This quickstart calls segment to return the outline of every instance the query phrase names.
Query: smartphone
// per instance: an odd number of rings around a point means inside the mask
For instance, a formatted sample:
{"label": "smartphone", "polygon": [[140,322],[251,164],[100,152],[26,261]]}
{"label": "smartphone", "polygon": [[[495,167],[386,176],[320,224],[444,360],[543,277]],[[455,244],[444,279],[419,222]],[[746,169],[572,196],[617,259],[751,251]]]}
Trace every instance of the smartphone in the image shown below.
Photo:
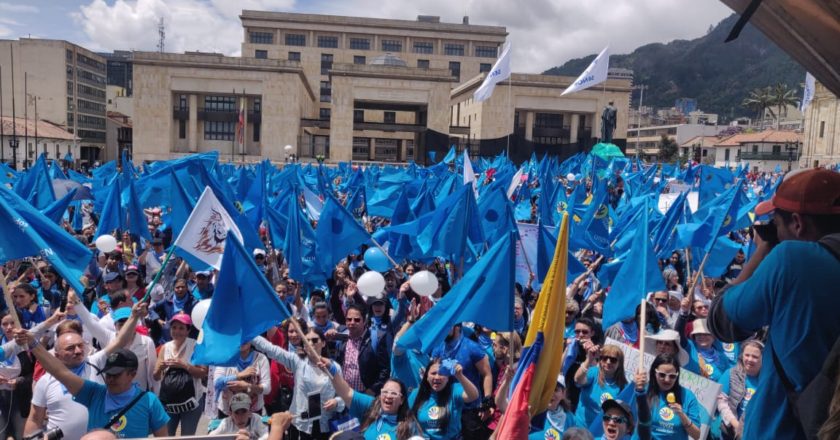
{"label": "smartphone", "polygon": [[308,395],[307,400],[307,418],[310,419],[317,418],[321,416],[321,410],[322,410],[320,393],[316,393]]}
{"label": "smartphone", "polygon": [[771,245],[776,245],[779,241],[775,225],[772,221],[766,224],[754,225],[753,228],[756,234],[764,241]]}
{"label": "smartphone", "polygon": [[334,336],[334,340],[337,341],[345,341],[349,340],[349,334],[343,333],[336,333]]}

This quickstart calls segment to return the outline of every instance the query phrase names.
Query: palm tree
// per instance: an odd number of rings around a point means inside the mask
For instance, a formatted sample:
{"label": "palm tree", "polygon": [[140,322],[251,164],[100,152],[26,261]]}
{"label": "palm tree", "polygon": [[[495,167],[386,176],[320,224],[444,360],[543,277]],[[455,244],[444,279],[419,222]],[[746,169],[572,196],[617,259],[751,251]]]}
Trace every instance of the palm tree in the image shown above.
{"label": "palm tree", "polygon": [[771,99],[772,104],[776,106],[777,110],[776,115],[776,129],[778,130],[780,126],[780,120],[782,116],[786,116],[788,106],[793,105],[797,105],[799,101],[797,99],[795,90],[790,89],[787,84],[779,83],[772,90],[771,96],[772,100]]}
{"label": "palm tree", "polygon": [[[757,112],[757,120],[763,120],[765,111],[766,109],[770,108],[773,103],[772,94],[772,90],[769,86],[764,88],[757,88],[749,92],[749,95],[742,101],[741,105]],[[771,115],[773,114],[772,109],[770,111]]]}

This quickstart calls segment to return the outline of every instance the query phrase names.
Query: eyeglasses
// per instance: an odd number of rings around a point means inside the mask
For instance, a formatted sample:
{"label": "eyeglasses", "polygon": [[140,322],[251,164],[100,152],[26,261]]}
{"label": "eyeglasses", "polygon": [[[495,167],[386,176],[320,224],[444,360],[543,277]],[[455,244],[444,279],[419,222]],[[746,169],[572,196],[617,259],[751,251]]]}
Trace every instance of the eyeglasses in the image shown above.
{"label": "eyeglasses", "polygon": [[380,394],[381,396],[386,397],[401,397],[403,393],[387,390],[382,390]]}
{"label": "eyeglasses", "polygon": [[670,299],[666,298],[654,298],[652,299],[656,302],[666,302]]}
{"label": "eyeglasses", "polygon": [[315,337],[317,338],[306,338],[313,344],[315,344],[320,342],[321,340],[322,339]]}
{"label": "eyeglasses", "polygon": [[605,361],[609,363],[613,363],[617,364],[619,361],[620,360],[616,357],[608,356],[603,356],[603,355],[599,358],[603,361]]}
{"label": "eyeglasses", "polygon": [[348,317],[344,319],[346,320],[344,321],[349,322],[362,322],[362,319],[360,318],[352,318]]}
{"label": "eyeglasses", "polygon": [[611,421],[617,424],[625,424],[629,423],[627,418],[623,416],[619,416],[609,415],[606,414],[602,416],[602,420],[605,422],[609,422]]}
{"label": "eyeglasses", "polygon": [[671,380],[675,380],[680,375],[677,373],[666,373],[658,371],[656,371],[656,375],[658,379],[664,380],[666,379]]}
{"label": "eyeglasses", "polygon": [[695,306],[695,309],[708,309],[709,307],[710,306],[703,304],[705,305],[699,305]]}

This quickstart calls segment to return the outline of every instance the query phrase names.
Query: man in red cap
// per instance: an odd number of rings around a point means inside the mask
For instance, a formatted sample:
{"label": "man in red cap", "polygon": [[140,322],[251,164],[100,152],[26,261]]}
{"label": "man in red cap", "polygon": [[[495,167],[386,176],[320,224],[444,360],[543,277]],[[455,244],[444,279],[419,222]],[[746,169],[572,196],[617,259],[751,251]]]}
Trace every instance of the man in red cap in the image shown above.
{"label": "man in red cap", "polygon": [[764,327],[770,326],[762,368],[756,393],[746,411],[742,438],[761,438],[772,432],[774,438],[804,438],[802,425],[793,412],[787,390],[801,392],[817,375],[840,333],[840,297],[837,293],[840,285],[840,174],[826,169],[812,169],[789,174],[778,188],[773,198],[758,205],[755,210],[756,216],[771,215],[778,240],[765,241],[765,237],[755,234],[756,250],[739,275],[725,291],[713,301],[708,320],[711,333],[725,342],[743,341]]}

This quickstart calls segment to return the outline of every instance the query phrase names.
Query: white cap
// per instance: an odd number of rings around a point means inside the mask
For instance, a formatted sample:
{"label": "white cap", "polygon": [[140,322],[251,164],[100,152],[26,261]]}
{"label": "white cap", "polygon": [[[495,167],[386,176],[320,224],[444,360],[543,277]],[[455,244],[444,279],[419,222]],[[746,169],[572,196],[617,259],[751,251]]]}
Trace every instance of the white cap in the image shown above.
{"label": "white cap", "polygon": [[266,254],[266,252],[264,250],[257,248],[253,250],[253,256],[255,257],[260,255],[265,256]]}
{"label": "white cap", "polygon": [[565,389],[566,387],[565,378],[563,374],[561,373],[560,373],[557,378],[557,384],[558,384]]}
{"label": "white cap", "polygon": [[568,181],[575,181],[575,174],[573,173],[568,173],[566,177]]}

